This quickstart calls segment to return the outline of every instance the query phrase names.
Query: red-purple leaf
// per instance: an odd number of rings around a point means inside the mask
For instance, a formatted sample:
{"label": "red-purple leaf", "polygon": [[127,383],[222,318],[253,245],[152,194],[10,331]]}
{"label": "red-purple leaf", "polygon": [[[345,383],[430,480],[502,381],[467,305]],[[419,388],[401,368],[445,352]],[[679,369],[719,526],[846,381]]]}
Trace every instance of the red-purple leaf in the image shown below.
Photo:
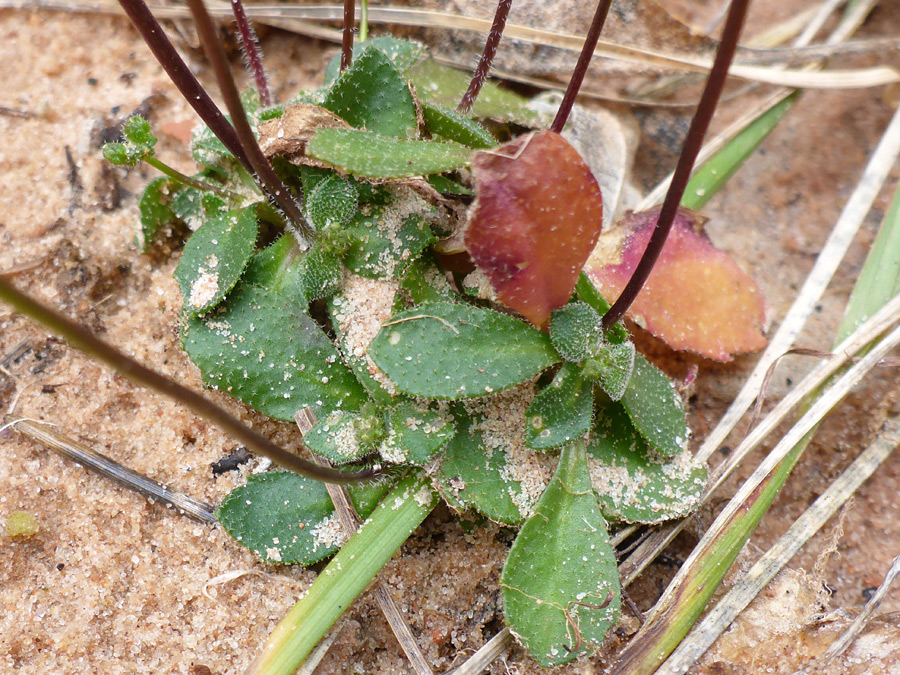
{"label": "red-purple leaf", "polygon": [[553,310],[565,304],[570,297],[580,271],[594,247],[602,225],[602,199],[598,184],[585,163],[572,146],[559,135],[548,131],[540,131],[514,140],[494,150],[476,153],[471,161],[477,196],[464,233],[464,243],[477,267],[487,276],[499,301],[520,313],[538,327],[545,324]]}
{"label": "red-purple leaf", "polygon": [[[628,313],[628,317],[676,350],[687,350],[718,361],[730,361],[734,355],[759,350],[766,345],[763,329],[765,318],[765,303],[758,285],[728,254],[714,247],[700,229],[702,217],[686,209],[680,209],[656,266]],[[638,213],[628,213],[611,232],[601,237],[585,268],[601,295],[612,303],[624,287],[641,257],[657,221],[659,209]]]}

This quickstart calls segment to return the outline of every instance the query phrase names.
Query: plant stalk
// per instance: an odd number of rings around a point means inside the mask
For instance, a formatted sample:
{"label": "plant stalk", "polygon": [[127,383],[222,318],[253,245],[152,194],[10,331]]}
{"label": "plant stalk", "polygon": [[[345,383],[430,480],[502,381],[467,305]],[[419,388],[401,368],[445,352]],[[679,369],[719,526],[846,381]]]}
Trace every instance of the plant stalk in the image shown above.
{"label": "plant stalk", "polygon": [[725,83],[730,65],[733,59],[750,0],[732,0],[714,63],[690,127],[670,185],[665,197],[655,229],[637,267],[617,300],[603,318],[603,327],[608,328],[621,319],[636,298],[650,274],[662,250],[688,183],[693,167],[712,118]]}
{"label": "plant stalk", "polygon": [[261,103],[265,106],[269,106],[273,103],[270,92],[262,61],[262,56],[257,37],[244,8],[241,0],[231,0],[232,8],[241,42],[244,54],[247,60],[247,64],[254,77],[259,94]]}
{"label": "plant stalk", "polygon": [[341,43],[341,49],[340,72],[345,70],[352,64],[353,48],[353,29],[355,21],[355,0],[344,0],[343,9]]}
{"label": "plant stalk", "polygon": [[488,76],[500,42],[512,4],[512,0],[499,0],[490,31],[481,56],[469,85],[458,106],[457,111],[462,114],[466,114],[470,111],[482,88]]}
{"label": "plant stalk", "polygon": [[144,366],[114,347],[98,339],[84,328],[46,306],[30,298],[16,289],[5,279],[0,276],[0,300],[12,305],[16,310],[64,338],[73,346],[89,356],[110,366],[129,380],[149,388],[182,404],[199,416],[215,424],[246,446],[254,453],[265,456],[285,468],[315,480],[334,483],[347,483],[371,478],[375,473],[374,469],[350,472],[321,467],[286,451],[246,425],[227,411],[198,393],[151,369]]}

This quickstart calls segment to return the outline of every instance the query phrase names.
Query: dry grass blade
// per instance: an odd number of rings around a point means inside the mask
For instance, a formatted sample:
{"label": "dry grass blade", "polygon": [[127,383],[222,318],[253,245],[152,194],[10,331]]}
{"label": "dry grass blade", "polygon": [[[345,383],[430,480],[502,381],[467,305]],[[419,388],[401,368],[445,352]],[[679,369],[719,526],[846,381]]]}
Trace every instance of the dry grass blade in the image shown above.
{"label": "dry grass blade", "polygon": [[[730,70],[730,76],[751,81],[795,88],[825,89],[864,88],[900,82],[900,73],[892,67],[882,66],[861,69],[820,71],[781,69],[736,63]],[[448,28],[483,33],[490,29],[491,21],[443,12],[387,6],[369,7],[369,22],[419,27]],[[669,68],[699,72],[708,72],[713,62],[708,58],[671,54],[656,50],[631,47],[600,40],[594,55],[644,66]],[[247,8],[248,15],[255,20],[268,23],[289,20],[341,21],[343,8],[331,6],[313,6],[253,5]],[[580,50],[584,41],[580,36],[544,30],[516,24],[507,24],[505,34],[510,39],[572,51]],[[68,11],[117,12],[113,4],[104,2],[80,3],[66,3],[55,0],[0,0],[0,7],[35,7]],[[159,18],[181,18],[186,15],[180,5],[151,7]],[[210,13],[219,16],[231,16],[228,3],[214,3],[209,8]]]}
{"label": "dry grass blade", "polygon": [[4,427],[9,427],[59,454],[112,481],[144,496],[171,506],[180,512],[200,522],[214,524],[218,522],[212,505],[175,490],[114,461],[102,454],[52,429],[45,424],[29,419],[12,417],[6,420]]}
{"label": "dry grass blade", "polygon": [[[393,596],[388,587],[379,581],[374,591],[377,602],[408,659],[417,675],[433,675],[433,672],[420,649]],[[355,509],[347,489],[342,486],[326,484],[326,488],[343,527],[347,534],[352,536],[362,526],[362,521]],[[311,408],[307,407],[295,413],[295,422],[303,436],[317,424]],[[310,452],[312,459],[323,466],[330,467],[332,463]]]}
{"label": "dry grass blade", "polygon": [[508,627],[504,627],[501,631],[486,643],[462,665],[448,672],[447,675],[477,675],[489,667],[492,662],[507,652],[513,641],[513,637]]}
{"label": "dry grass blade", "polygon": [[756,398],[766,372],[773,361],[790,348],[834,274],[900,153],[900,109],[895,113],[854,191],[844,208],[797,297],[739,393],[720,422],[705,440],[697,453],[698,460],[705,461],[718,448]]}
{"label": "dry grass blade", "polygon": [[[753,566],[682,642],[658,671],[656,675],[680,675],[686,672],[740,613],[801,548],[876,470],[900,443],[900,414],[886,422],[881,433],[832,484]],[[866,605],[866,610],[847,631],[848,639],[841,638],[830,647],[824,658],[842,641],[844,649],[865,623],[864,616],[877,597],[878,593]],[[879,592],[883,596],[894,577],[900,570],[900,558],[897,558]],[[858,630],[850,632],[859,623]]]}

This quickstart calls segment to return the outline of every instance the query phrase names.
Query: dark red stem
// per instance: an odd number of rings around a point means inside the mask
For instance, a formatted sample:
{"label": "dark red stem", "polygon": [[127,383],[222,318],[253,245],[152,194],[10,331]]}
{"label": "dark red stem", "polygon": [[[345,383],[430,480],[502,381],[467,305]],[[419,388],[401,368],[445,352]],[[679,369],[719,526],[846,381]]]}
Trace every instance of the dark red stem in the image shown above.
{"label": "dark red stem", "polygon": [[617,300],[603,318],[604,327],[609,328],[622,318],[639,293],[650,274],[662,250],[688,183],[693,167],[721,95],[736,48],[747,11],[749,0],[732,0],[714,63],[690,127],[652,236],[632,276]]}
{"label": "dark red stem", "polygon": [[10,304],[22,313],[49,329],[61,335],[73,346],[90,356],[105,363],[130,380],[168,397],[185,406],[196,414],[213,423],[246,446],[254,453],[268,457],[281,466],[316,480],[337,483],[345,483],[371,477],[375,470],[341,471],[317,465],[281,448],[202,395],[157,372],[146,367],[112,346],[100,340],[84,328],[55,311],[21,293],[0,276],[0,300]]}
{"label": "dark red stem", "polygon": [[555,118],[551,126],[551,132],[561,133],[567,121],[581,86],[595,50],[611,4],[611,0],[599,0],[592,22],[585,40],[578,60]]}
{"label": "dark red stem", "polygon": [[513,0],[499,0],[490,31],[481,56],[467,90],[463,96],[457,108],[458,112],[464,114],[468,113],[478,96],[488,76],[501,39]]}
{"label": "dark red stem", "polygon": [[218,39],[216,28],[202,0],[187,0],[200,39],[207,57],[213,67],[220,90],[238,137],[246,152],[254,173],[267,195],[280,207],[291,222],[296,226],[303,237],[310,239],[314,236],[314,231],[305,219],[291,194],[275,172],[269,161],[261,151],[242,105],[237,87],[231,74],[224,50]]}
{"label": "dark red stem", "polygon": [[355,22],[355,0],[344,0],[343,9],[341,52],[340,72],[342,72],[351,65],[353,52],[353,30]]}
{"label": "dark red stem", "polygon": [[247,16],[241,0],[232,0],[232,9],[236,22],[244,54],[247,60],[247,64],[255,79],[261,102],[264,106],[269,106],[273,103],[262,62],[262,57],[256,34]]}
{"label": "dark red stem", "polygon": [[121,6],[150,49],[153,54],[180,92],[202,120],[222,142],[231,154],[235,156],[249,171],[253,170],[234,129],[191,72],[167,37],[143,0],[118,0]]}

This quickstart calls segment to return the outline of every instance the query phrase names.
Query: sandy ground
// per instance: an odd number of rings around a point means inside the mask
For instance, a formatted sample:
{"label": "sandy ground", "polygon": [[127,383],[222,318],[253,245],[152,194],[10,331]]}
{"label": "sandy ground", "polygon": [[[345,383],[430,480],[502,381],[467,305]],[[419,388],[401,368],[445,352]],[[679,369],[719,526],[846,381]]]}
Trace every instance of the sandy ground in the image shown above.
{"label": "sandy ground", "polygon": [[[0,436],[0,519],[19,508],[37,515],[41,532],[26,541],[0,536],[0,670],[28,673],[241,673],[276,623],[315,576],[311,571],[262,565],[218,528],[200,525],[113,486],[9,431]],[[99,157],[104,130],[134,110],[145,110],[156,128],[175,132],[193,117],[124,19],[0,9],[0,271],[12,271],[19,286],[80,320],[106,339],[188,385],[200,389],[199,375],[177,346],[178,291],[171,275],[178,255],[142,256],[134,243],[137,195],[151,173],[110,171]],[[714,240],[743,259],[765,287],[773,317],[783,315],[891,113],[883,90],[809,93],[726,190],[706,210]],[[62,432],[196,497],[215,503],[244,478],[235,472],[214,479],[209,464],[236,449],[232,441],[178,406],[130,385],[8,310],[0,307],[0,406],[56,424]],[[446,511],[438,508],[384,572],[435,670],[445,671],[501,628],[497,579],[511,536],[495,527],[467,537]],[[837,546],[811,591],[801,575],[787,575],[813,599],[824,582],[833,591],[831,606],[857,611],[900,549],[897,521],[900,458],[891,457],[862,489],[844,516],[842,536],[835,538],[833,522],[792,563],[809,571],[834,538]],[[771,543],[873,437],[887,413],[895,413],[895,370],[879,370],[828,422],[750,545],[748,555]],[[809,615],[790,615],[776,632],[764,606],[756,620],[733,632],[701,670],[715,673],[793,672],[802,638],[818,653],[841,621],[801,630]],[[348,613],[318,673],[401,673],[409,671],[374,603],[366,597]],[[674,377],[684,377],[692,364],[701,366],[690,419],[698,439],[713,425],[753,363],[751,356],[723,366],[669,353],[647,339],[648,350]],[[334,47],[274,31],[263,41],[277,98],[315,82]],[[891,193],[884,191],[801,344],[824,349]],[[631,590],[638,604],[647,608],[692,541],[687,536]],[[285,446],[297,445],[297,431],[265,420],[218,394],[216,399]],[[645,140],[636,178],[647,183],[670,166],[670,150]],[[881,672],[899,663],[888,639],[879,659],[837,664],[833,672]],[[900,13],[893,2],[873,15],[864,35],[897,35]],[[178,168],[190,170],[187,154],[175,135],[161,135],[159,154]],[[799,4],[767,2],[753,11],[755,26],[788,14]],[[539,672],[520,651],[513,651],[495,672]],[[773,586],[765,595],[776,613],[800,606]],[[789,365],[775,377],[772,396],[780,395],[800,371]],[[594,672],[602,661],[572,665],[564,672]],[[898,621],[888,615],[878,628],[894,636]],[[222,584],[215,578],[240,569],[250,573]],[[882,610],[900,611],[900,595],[893,593]],[[190,54],[202,78],[210,76],[196,53]]]}

